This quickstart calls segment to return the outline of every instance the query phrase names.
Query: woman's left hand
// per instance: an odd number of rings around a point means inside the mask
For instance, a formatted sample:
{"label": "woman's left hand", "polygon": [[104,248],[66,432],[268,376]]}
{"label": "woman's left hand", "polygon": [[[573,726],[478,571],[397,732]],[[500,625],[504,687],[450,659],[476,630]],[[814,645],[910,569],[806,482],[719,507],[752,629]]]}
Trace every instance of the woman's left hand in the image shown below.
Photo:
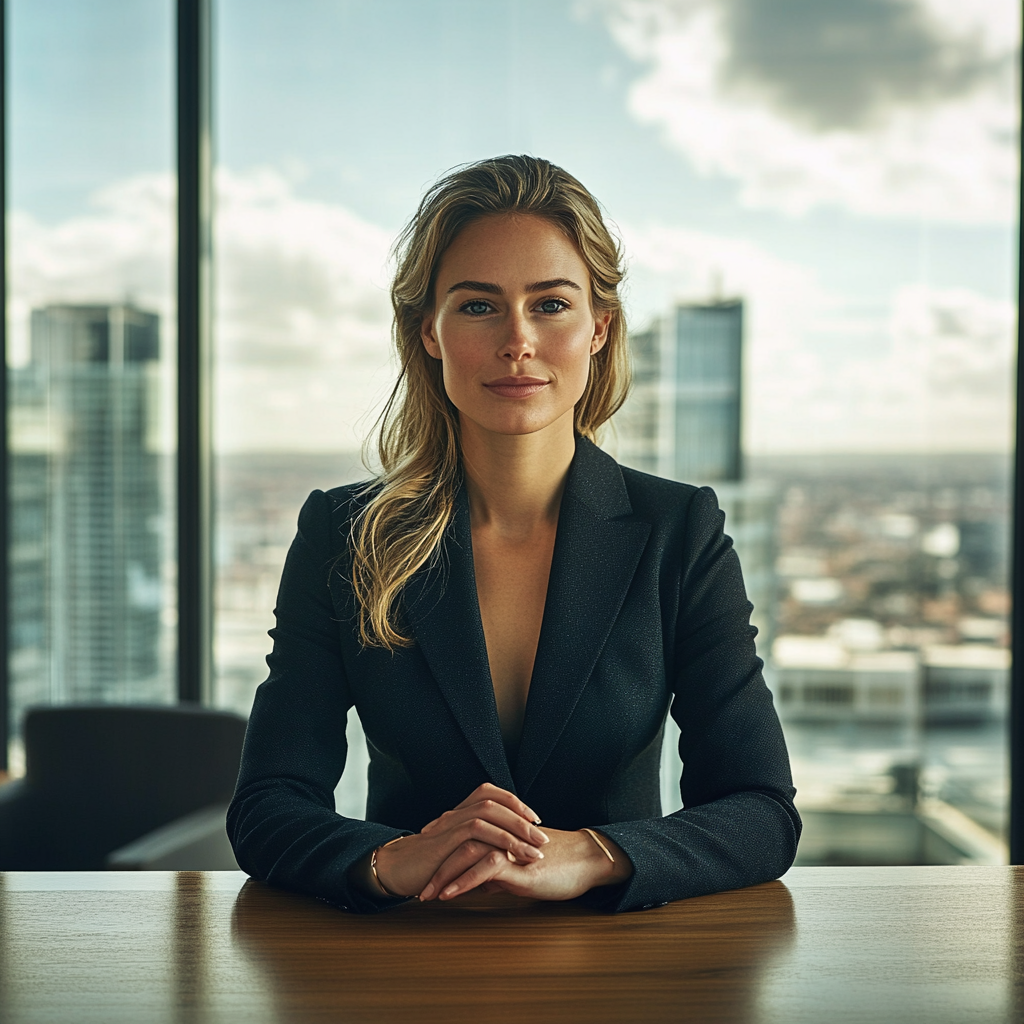
{"label": "woman's left hand", "polygon": [[632,865],[622,850],[602,834],[601,839],[615,858],[614,865],[588,833],[581,831],[563,831],[545,828],[550,840],[544,847],[544,858],[530,863],[512,862],[504,851],[492,850],[478,859],[471,859],[471,854],[458,850],[441,864],[420,895],[422,901],[435,898],[450,900],[480,886],[486,891],[504,890],[516,895],[554,901],[571,899],[596,886],[615,884],[632,876]]}

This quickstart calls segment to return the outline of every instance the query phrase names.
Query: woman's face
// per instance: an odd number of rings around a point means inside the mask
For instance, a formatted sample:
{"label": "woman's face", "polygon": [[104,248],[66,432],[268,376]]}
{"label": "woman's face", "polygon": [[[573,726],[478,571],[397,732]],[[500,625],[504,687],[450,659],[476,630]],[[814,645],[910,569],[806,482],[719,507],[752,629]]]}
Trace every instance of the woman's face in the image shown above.
{"label": "woman's face", "polygon": [[442,257],[436,278],[434,310],[424,318],[420,334],[429,355],[442,361],[445,390],[463,419],[486,431],[501,434],[529,434],[557,425],[571,428],[574,408],[584,392],[588,380],[590,357],[605,344],[610,313],[596,314],[592,308],[589,272],[575,247],[554,223],[534,215],[492,215],[476,220],[463,229]]}

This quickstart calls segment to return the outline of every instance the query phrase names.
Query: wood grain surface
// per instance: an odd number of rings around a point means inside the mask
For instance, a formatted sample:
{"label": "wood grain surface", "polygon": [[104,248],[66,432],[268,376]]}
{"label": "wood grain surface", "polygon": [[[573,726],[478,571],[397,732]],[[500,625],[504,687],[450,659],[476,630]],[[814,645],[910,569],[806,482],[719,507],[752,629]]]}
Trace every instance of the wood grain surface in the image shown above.
{"label": "wood grain surface", "polygon": [[248,881],[239,873],[13,873],[0,877],[0,1020],[5,1024],[195,1022],[518,1022],[740,1021],[745,1022],[925,1022],[1024,1022],[1024,868],[947,868],[808,868],[792,870],[782,881],[613,918],[573,907],[492,896],[400,908],[371,918],[346,914],[322,902]]}

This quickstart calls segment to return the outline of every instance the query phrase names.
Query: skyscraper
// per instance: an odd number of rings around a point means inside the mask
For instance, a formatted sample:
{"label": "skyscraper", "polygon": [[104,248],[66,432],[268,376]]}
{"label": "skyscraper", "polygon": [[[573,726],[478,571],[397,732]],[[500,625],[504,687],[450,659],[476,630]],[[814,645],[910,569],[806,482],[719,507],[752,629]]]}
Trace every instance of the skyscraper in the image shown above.
{"label": "skyscraper", "polygon": [[12,417],[12,661],[16,717],[28,703],[76,700],[162,700],[171,696],[161,672],[162,544],[165,491],[157,436],[159,317],[126,305],[52,305],[31,313],[31,362],[10,374]]}
{"label": "skyscraper", "polygon": [[740,480],[742,476],[741,426],[742,406],[743,303],[740,299],[678,305],[670,318],[670,355],[674,355],[674,367],[667,367],[674,377],[673,456],[672,476],[680,480],[705,483]]}
{"label": "skyscraper", "polygon": [[631,396],[619,417],[620,457],[629,466],[674,479],[700,484],[739,480],[742,476],[742,402],[743,302],[736,299],[677,305],[668,315],[629,337],[634,372]]}
{"label": "skyscraper", "polygon": [[617,419],[620,461],[631,467],[693,484],[713,486],[727,517],[726,528],[742,560],[746,589],[756,609],[752,617],[760,631],[763,650],[770,644],[775,587],[774,559],[775,493],[771,484],[744,480],[742,428],[744,307],[740,298],[680,304],[643,331],[630,335],[634,374],[633,392]]}

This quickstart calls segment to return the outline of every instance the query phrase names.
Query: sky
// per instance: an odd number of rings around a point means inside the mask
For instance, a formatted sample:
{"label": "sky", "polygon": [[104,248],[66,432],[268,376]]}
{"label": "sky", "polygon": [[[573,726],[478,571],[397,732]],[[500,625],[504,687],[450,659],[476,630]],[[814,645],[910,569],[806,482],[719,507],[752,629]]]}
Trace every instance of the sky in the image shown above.
{"label": "sky", "polygon": [[[1018,4],[1006,0],[422,0],[221,0],[216,4],[217,312],[216,438],[219,451],[350,449],[369,428],[389,383],[388,247],[430,181],[457,163],[505,152],[532,152],[565,166],[597,195],[627,252],[629,321],[639,328],[680,300],[706,298],[716,287],[747,301],[745,445],[752,454],[810,451],[1006,450],[1010,439],[1016,248]],[[173,9],[166,0],[10,0],[10,175],[13,360],[25,359],[28,310],[45,302],[133,300],[161,312],[168,338],[173,338]]]}

